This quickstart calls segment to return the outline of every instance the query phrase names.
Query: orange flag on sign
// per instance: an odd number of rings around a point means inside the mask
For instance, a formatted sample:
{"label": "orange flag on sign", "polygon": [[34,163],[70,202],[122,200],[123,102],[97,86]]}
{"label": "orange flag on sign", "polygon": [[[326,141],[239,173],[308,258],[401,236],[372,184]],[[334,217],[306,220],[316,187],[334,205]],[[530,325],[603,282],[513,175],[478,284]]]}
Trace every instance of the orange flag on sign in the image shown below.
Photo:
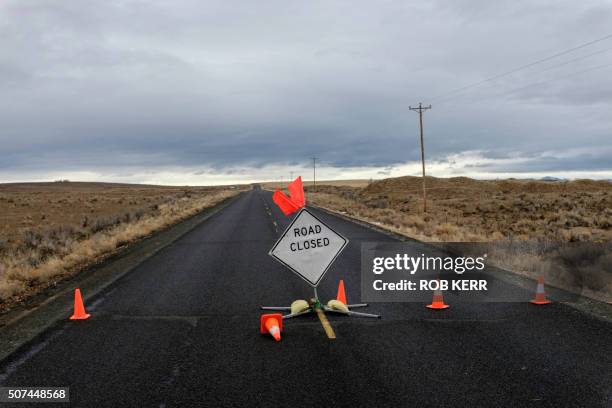
{"label": "orange flag on sign", "polygon": [[297,211],[301,208],[305,206],[305,199],[302,181],[300,176],[288,185],[289,197],[286,196],[282,191],[278,190],[273,194],[273,200],[279,207],[285,215],[289,215]]}
{"label": "orange flag on sign", "polygon": [[288,189],[291,201],[292,201],[300,208],[305,206],[305,198],[302,181],[301,176],[300,176],[288,185]]}

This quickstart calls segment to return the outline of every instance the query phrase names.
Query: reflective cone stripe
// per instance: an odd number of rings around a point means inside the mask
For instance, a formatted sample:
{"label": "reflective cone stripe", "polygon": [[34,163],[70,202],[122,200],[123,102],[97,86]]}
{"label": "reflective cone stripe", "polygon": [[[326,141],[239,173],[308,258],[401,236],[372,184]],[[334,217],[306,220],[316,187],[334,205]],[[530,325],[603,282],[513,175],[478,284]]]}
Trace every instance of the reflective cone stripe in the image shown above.
{"label": "reflective cone stripe", "polygon": [[261,315],[260,322],[260,332],[263,334],[269,333],[277,341],[281,341],[282,321],[282,314],[265,314]]}
{"label": "reflective cone stripe", "polygon": [[71,320],[84,320],[89,318],[91,315],[86,313],[81,294],[80,289],[76,288],[75,291],[74,308],[74,312],[70,319]]}
{"label": "reflective cone stripe", "polygon": [[268,319],[266,323],[266,327],[268,330],[269,334],[273,336],[276,341],[280,341],[281,340],[280,331],[277,320],[275,319]]}
{"label": "reflective cone stripe", "polygon": [[426,306],[427,308],[434,309],[445,309],[449,307],[450,306],[444,303],[442,291],[438,289],[434,291],[433,300],[432,298],[432,303]]}
{"label": "reflective cone stripe", "polygon": [[534,304],[541,305],[552,303],[550,300],[546,299],[546,297],[544,285],[544,278],[545,277],[541,276],[538,278],[538,282],[536,291],[535,298],[530,301],[530,303]]}

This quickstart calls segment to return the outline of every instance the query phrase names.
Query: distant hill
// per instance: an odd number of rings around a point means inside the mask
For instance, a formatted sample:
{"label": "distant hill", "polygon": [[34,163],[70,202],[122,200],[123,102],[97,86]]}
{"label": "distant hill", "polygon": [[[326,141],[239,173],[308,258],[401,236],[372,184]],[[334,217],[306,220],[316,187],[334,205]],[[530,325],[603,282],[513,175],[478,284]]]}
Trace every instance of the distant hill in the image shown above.
{"label": "distant hill", "polygon": [[[584,179],[568,181],[559,179],[560,182],[550,182],[553,180],[524,180],[516,179],[494,180],[478,180],[466,177],[439,178],[433,177],[426,177],[427,190],[443,190],[452,191],[457,190],[489,192],[539,193],[573,191],[612,190],[612,184],[604,180],[596,180]],[[381,193],[392,195],[396,193],[415,192],[422,191],[422,177],[406,176],[395,178],[391,178],[375,181],[363,188],[362,195],[377,195]]]}

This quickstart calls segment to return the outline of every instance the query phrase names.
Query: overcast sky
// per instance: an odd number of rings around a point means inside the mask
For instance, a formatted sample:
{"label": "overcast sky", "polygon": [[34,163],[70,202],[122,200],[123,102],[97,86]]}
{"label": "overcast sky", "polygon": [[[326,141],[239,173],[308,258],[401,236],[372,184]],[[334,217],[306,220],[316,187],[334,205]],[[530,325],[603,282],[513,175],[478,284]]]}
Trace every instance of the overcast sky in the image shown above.
{"label": "overcast sky", "polygon": [[425,115],[425,144],[429,175],[442,176],[465,175],[482,178],[542,176],[612,178],[612,37],[501,78],[445,97],[449,92],[612,33],[612,2],[584,0],[518,1],[463,0],[433,1],[163,1],[1,0],[0,9],[0,182],[62,179],[173,184],[206,184],[288,178],[291,173],[311,179],[310,156],[320,157],[321,178],[378,178],[419,173],[418,115],[407,108],[421,102],[434,105]]}

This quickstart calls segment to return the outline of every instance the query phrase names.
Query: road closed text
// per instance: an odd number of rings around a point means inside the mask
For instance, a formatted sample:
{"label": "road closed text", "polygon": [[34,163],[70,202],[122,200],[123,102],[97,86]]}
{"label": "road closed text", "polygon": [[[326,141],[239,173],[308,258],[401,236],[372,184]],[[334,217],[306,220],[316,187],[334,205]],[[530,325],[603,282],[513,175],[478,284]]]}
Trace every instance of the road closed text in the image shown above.
{"label": "road closed text", "polygon": [[325,247],[329,246],[330,242],[329,238],[325,237],[319,238],[315,237],[323,232],[321,225],[316,224],[308,226],[293,228],[293,234],[295,238],[305,238],[307,239],[289,243],[289,247],[292,252]]}

